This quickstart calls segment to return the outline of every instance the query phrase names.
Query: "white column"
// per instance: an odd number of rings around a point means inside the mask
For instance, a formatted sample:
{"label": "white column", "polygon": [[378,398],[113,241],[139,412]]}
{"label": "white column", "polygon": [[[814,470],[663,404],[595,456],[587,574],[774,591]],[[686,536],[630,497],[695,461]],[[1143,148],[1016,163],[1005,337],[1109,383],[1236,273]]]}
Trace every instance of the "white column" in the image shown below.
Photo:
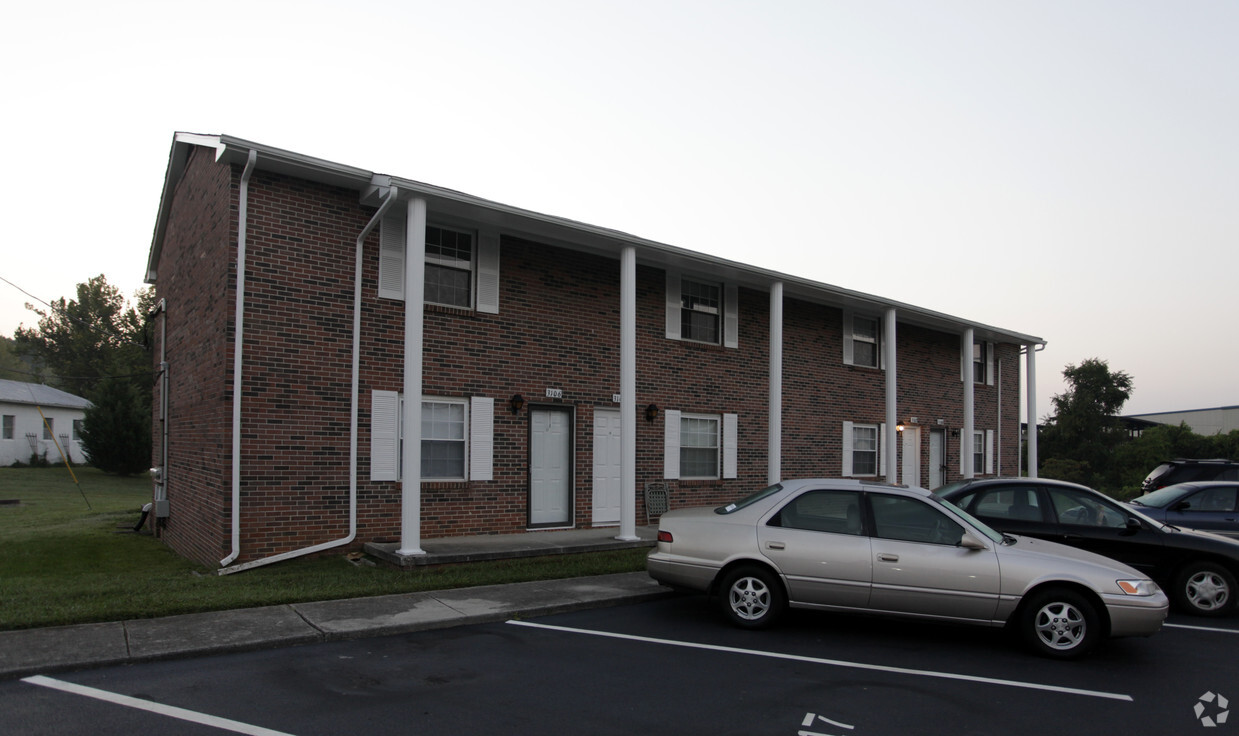
{"label": "white column", "polygon": [[782,383],[783,341],[783,282],[777,282],[771,285],[770,298],[769,349],[769,396],[768,419],[768,483],[772,485],[781,481]]}
{"label": "white column", "polygon": [[1038,478],[1038,442],[1037,419],[1036,382],[1035,357],[1037,345],[1029,344],[1027,348],[1026,369],[1027,419],[1028,428],[1027,441],[1027,477]]}
{"label": "white column", "polygon": [[427,205],[425,199],[415,198],[408,202],[407,214],[404,285],[405,311],[402,435],[404,439],[402,454],[401,542],[397,554],[402,556],[426,554],[421,548],[420,511],[421,497],[420,452],[421,402],[423,379],[425,232],[426,228]]}
{"label": "white column", "polygon": [[883,357],[885,365],[885,425],[885,436],[883,440],[886,447],[886,463],[885,474],[887,482],[893,484],[898,483],[898,433],[897,429],[898,419],[897,405],[896,324],[896,311],[892,308],[885,311],[885,323],[883,339]]}
{"label": "white column", "polygon": [[968,328],[961,338],[961,353],[963,357],[963,426],[960,439],[961,469],[964,478],[974,478],[975,474],[973,461],[974,443],[974,329]]}
{"label": "white column", "polygon": [[621,253],[621,349],[620,353],[621,433],[621,489],[620,532],[617,539],[631,541],[639,539],[636,533],[636,292],[636,259],[635,246],[626,246]]}

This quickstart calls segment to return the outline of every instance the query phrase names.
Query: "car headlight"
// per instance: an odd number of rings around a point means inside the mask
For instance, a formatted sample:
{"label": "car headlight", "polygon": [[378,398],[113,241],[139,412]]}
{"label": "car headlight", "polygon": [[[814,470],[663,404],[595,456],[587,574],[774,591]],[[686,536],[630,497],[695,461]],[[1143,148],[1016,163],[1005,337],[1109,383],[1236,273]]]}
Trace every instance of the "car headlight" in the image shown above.
{"label": "car headlight", "polygon": [[1135,580],[1116,580],[1117,584],[1121,591],[1127,595],[1140,596],[1151,596],[1155,594],[1159,591],[1159,587],[1152,580],[1144,579],[1139,579]]}

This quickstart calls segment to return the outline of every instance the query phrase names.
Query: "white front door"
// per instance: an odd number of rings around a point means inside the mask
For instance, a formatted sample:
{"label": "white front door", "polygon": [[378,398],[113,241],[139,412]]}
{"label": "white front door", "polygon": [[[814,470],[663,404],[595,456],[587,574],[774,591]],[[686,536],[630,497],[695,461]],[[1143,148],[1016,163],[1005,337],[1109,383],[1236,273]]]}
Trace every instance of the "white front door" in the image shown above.
{"label": "white front door", "polygon": [[902,484],[912,486],[921,486],[921,468],[920,431],[919,427],[906,426],[902,433],[902,450],[903,454],[901,480]]}
{"label": "white front door", "polygon": [[571,430],[571,415],[568,409],[535,408],[530,409],[530,484],[529,517],[530,526],[570,526],[572,521]]}
{"label": "white front door", "polygon": [[619,524],[621,509],[621,452],[620,411],[608,409],[594,409],[593,455],[593,508],[592,525]]}

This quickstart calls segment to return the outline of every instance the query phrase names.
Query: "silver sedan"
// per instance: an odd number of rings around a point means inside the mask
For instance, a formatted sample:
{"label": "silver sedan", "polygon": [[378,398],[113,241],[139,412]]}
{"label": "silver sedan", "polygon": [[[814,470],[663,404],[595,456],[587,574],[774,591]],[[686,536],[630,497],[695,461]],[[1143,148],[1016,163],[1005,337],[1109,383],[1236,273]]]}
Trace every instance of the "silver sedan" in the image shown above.
{"label": "silver sedan", "polygon": [[1154,582],[1128,566],[1085,551],[1045,541],[1001,534],[924,489],[863,483],[855,480],[812,479],[782,481],[735,503],[716,508],[689,508],[670,511],[659,520],[658,544],[647,560],[648,573],[663,585],[719,595],[725,615],[737,625],[756,629],[770,624],[786,607],[861,612],[1015,628],[1033,650],[1056,659],[1081,656],[1106,636],[1148,636],[1158,631],[1168,612],[1168,598]]}

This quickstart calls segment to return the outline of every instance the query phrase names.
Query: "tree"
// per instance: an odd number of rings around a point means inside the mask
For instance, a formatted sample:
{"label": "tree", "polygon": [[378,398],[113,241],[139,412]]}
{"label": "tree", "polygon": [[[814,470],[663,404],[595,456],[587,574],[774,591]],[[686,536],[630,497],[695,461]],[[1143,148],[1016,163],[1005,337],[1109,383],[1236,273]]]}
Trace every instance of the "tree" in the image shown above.
{"label": "tree", "polygon": [[150,288],[137,292],[137,307],[130,307],[117,288],[108,284],[104,276],[100,275],[77,285],[77,300],[60,299],[52,302],[48,311],[31,308],[41,317],[36,328],[18,327],[13,336],[17,351],[34,359],[38,367],[48,373],[48,382],[64,390],[89,398],[95,385],[106,376],[141,377],[146,384],[152,370],[150,354],[145,337],[145,316],[153,304],[154,294]]}
{"label": "tree", "polygon": [[41,317],[36,328],[17,328],[13,340],[18,352],[34,361],[36,370],[47,372],[46,383],[89,399],[96,407],[87,413],[82,427],[87,457],[99,468],[124,475],[145,470],[150,464],[151,437],[150,433],[152,361],[146,330],[146,317],[154,303],[153,289],[141,289],[136,295],[136,306],[130,306],[115,287],[101,275],[77,285],[77,300],[60,299],[51,303],[48,311],[32,309]]}
{"label": "tree", "polygon": [[141,408],[148,403],[140,399],[132,382],[121,378],[105,378],[99,383],[91,406],[86,409],[81,434],[83,450],[90,464],[106,472],[126,476],[146,471],[150,464],[151,421],[150,414]]}
{"label": "tree", "polygon": [[24,362],[19,355],[14,340],[0,335],[0,379],[29,382],[33,379],[31,366]]}
{"label": "tree", "polygon": [[[1133,391],[1133,379],[1123,371],[1111,371],[1106,361],[1094,358],[1082,361],[1078,366],[1069,364],[1062,372],[1069,389],[1051,398],[1056,415],[1046,419],[1040,437],[1040,461],[1044,471],[1049,460],[1070,462],[1074,481],[1086,476],[1091,479],[1090,486],[1115,487],[1120,483],[1115,462],[1115,450],[1127,437],[1118,415]],[[1048,469],[1053,472],[1056,464],[1050,464]]]}

